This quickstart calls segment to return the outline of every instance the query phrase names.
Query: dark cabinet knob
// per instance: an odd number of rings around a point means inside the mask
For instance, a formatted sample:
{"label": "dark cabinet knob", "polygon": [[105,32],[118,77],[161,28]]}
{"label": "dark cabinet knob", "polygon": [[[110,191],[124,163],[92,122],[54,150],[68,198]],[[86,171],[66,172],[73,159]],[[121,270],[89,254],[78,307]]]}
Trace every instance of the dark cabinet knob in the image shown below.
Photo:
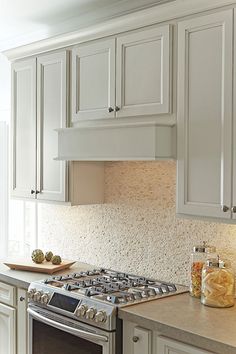
{"label": "dark cabinet knob", "polygon": [[135,335],[132,339],[134,343],[137,343],[139,341],[139,337],[136,336]]}
{"label": "dark cabinet knob", "polygon": [[232,212],[235,213],[236,213],[236,206],[233,206],[231,209]]}
{"label": "dark cabinet knob", "polygon": [[115,110],[116,112],[120,110],[121,109],[117,106],[116,105]]}
{"label": "dark cabinet knob", "polygon": [[229,211],[229,207],[225,205],[222,206],[222,211],[224,212],[228,212]]}
{"label": "dark cabinet knob", "polygon": [[36,192],[33,190],[32,189],[30,193],[33,194]]}
{"label": "dark cabinet knob", "polygon": [[41,192],[37,190],[36,189],[36,194],[39,194]]}
{"label": "dark cabinet knob", "polygon": [[113,112],[115,110],[111,107],[109,107],[108,110],[109,113]]}

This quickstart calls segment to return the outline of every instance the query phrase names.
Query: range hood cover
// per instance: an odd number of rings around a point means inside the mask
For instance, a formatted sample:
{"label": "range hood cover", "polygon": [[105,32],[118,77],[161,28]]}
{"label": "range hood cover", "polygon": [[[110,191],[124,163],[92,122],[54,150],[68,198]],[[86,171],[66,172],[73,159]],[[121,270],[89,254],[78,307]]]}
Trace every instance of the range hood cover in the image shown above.
{"label": "range hood cover", "polygon": [[158,125],[154,123],[129,125],[122,125],[118,124],[114,125],[99,126],[58,129],[58,155],[57,160],[78,161],[109,161],[142,160],[149,160],[175,158],[175,127]]}

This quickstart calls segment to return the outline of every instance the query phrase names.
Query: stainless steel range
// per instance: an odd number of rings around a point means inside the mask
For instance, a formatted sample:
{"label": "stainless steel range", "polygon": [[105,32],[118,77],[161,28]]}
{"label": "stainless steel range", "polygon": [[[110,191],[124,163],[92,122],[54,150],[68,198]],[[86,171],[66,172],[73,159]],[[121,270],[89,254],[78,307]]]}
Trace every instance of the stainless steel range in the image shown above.
{"label": "stainless steel range", "polygon": [[[28,309],[29,315],[30,333],[29,354],[36,354],[68,354],[80,353],[87,354],[118,354],[122,353],[121,344],[121,321],[116,317],[118,308],[182,293],[189,291],[186,287],[169,283],[105,269],[98,269],[62,276],[54,276],[45,280],[32,283],[29,288],[28,293],[30,301]],[[70,341],[67,340],[70,335]]]}

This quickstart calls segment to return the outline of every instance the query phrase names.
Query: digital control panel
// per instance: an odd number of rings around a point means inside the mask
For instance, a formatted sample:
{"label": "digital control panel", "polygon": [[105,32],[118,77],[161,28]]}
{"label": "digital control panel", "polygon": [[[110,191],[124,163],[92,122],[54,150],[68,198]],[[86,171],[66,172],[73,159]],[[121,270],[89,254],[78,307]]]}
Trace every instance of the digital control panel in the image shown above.
{"label": "digital control panel", "polygon": [[80,302],[80,300],[57,293],[54,293],[51,299],[50,300],[49,305],[69,312],[71,313],[74,313],[77,307]]}

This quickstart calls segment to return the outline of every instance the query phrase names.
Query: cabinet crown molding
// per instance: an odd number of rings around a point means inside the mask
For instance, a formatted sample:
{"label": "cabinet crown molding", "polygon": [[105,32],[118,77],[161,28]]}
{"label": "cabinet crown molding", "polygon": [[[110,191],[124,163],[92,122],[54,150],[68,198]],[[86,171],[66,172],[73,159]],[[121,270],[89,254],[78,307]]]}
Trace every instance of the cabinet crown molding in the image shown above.
{"label": "cabinet crown molding", "polygon": [[198,13],[219,8],[225,6],[232,5],[236,5],[236,1],[230,0],[176,0],[171,2],[157,5],[152,7],[115,18],[105,20],[101,23],[72,32],[52,37],[36,42],[31,43],[23,46],[14,48],[3,52],[4,55],[11,61],[49,51],[63,48],[88,41],[97,39],[108,36],[114,35],[139,28],[160,23],[164,21],[168,21],[179,18]]}

